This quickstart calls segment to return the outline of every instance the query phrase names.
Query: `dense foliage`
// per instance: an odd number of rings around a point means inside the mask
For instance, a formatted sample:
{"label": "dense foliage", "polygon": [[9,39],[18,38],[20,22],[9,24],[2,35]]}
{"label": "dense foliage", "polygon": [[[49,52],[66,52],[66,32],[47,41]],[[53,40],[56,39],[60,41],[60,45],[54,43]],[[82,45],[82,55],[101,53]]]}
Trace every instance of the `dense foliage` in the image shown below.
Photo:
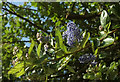
{"label": "dense foliage", "polygon": [[[84,80],[82,79],[91,80],[120,80],[120,22],[120,3],[99,3],[95,2],[91,3],[73,2],[28,2],[20,3],[23,5],[16,5],[20,2],[9,3],[11,2],[2,2],[2,10],[3,14],[2,21],[3,19],[2,26],[2,54],[3,52],[2,61],[2,77],[3,81],[10,80],[28,80],[32,81],[34,80],[45,81],[51,80],[49,81],[62,80]],[[25,43],[31,43],[29,46]],[[27,40],[23,38],[27,38]]]}

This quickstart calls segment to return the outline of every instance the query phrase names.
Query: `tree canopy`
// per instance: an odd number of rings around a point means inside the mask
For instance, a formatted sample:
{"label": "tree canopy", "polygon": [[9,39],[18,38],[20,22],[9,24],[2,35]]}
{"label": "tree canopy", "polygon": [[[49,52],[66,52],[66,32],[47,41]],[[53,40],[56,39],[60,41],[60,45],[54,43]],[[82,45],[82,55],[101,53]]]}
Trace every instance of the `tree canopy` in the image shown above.
{"label": "tree canopy", "polygon": [[[89,2],[54,2],[22,2],[21,5],[16,5],[21,2],[13,2],[15,3],[7,2],[2,2],[2,55],[2,77],[3,81],[11,80],[16,81],[28,80],[32,81],[36,80],[41,81],[45,81],[66,80],[64,81],[71,80],[120,80],[120,12],[120,3],[96,2],[87,3]],[[71,41],[75,40],[75,45],[73,46],[69,45],[68,37],[71,36],[69,39]],[[73,27],[80,29],[75,31],[68,31],[69,28],[73,29]],[[66,32],[67,39],[63,38]],[[70,27],[68,26],[71,21]],[[75,35],[70,35],[73,34]]]}

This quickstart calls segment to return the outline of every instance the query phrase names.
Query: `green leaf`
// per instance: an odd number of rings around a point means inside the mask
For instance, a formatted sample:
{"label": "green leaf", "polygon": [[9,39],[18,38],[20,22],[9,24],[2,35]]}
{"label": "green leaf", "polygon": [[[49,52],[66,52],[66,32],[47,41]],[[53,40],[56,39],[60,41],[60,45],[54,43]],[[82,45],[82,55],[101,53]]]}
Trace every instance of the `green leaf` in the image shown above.
{"label": "green leaf", "polygon": [[60,57],[64,56],[64,53],[61,49],[55,52],[56,58],[60,58]]}
{"label": "green leaf", "polygon": [[55,70],[48,67],[45,69],[47,74],[49,74],[49,75],[54,73],[55,71]]}
{"label": "green leaf", "polygon": [[58,70],[60,70],[67,65],[67,64],[70,60],[72,56],[73,55],[69,55],[69,56],[62,58],[58,63]]}
{"label": "green leaf", "polygon": [[70,72],[75,73],[75,71],[71,66],[67,65],[66,67]]}
{"label": "green leaf", "polygon": [[22,55],[23,51],[21,50],[20,49],[18,54],[17,52],[17,58],[20,58]]}
{"label": "green leaf", "polygon": [[8,71],[8,74],[13,74],[20,71],[24,66],[24,62],[23,62],[21,63],[20,63],[16,65]]}
{"label": "green leaf", "polygon": [[24,73],[25,75],[25,71],[23,67],[19,73],[16,73],[16,77],[19,77],[23,75]]}
{"label": "green leaf", "polygon": [[94,53],[95,48],[94,50],[94,42],[92,42],[92,50]]}
{"label": "green leaf", "polygon": [[83,49],[84,48],[90,36],[90,35],[89,31],[88,33],[85,33],[85,35],[80,45]]}
{"label": "green leaf", "polygon": [[111,24],[111,22],[110,22],[106,25],[107,29],[108,33],[110,30],[109,31]]}
{"label": "green leaf", "polygon": [[97,57],[98,49],[99,48],[97,48],[94,53],[94,55],[96,55]]}
{"label": "green leaf", "polygon": [[111,12],[119,18],[120,18],[120,4],[114,4],[116,5],[112,5],[111,8]]}
{"label": "green leaf", "polygon": [[31,2],[31,5],[35,7],[37,7],[37,3],[33,2]]}
{"label": "green leaf", "polygon": [[113,44],[114,40],[115,39],[111,37],[109,38],[104,39],[100,46],[100,48],[103,48],[112,44]]}
{"label": "green leaf", "polygon": [[46,60],[48,57],[48,55],[43,55],[43,56],[39,58],[39,59],[34,61],[34,64],[40,65],[41,64],[45,62],[46,62]]}
{"label": "green leaf", "polygon": [[40,54],[42,42],[40,42],[40,44],[38,45],[37,52],[39,58],[40,56]]}
{"label": "green leaf", "polygon": [[97,38],[93,38],[92,41],[93,39],[94,49],[97,49],[98,46],[100,46],[100,40]]}
{"label": "green leaf", "polygon": [[57,27],[55,34],[58,38],[59,42],[59,45],[62,50],[66,53],[67,53],[67,49],[65,45],[64,46],[63,41],[61,33]]}
{"label": "green leaf", "polygon": [[104,31],[102,31],[101,30],[99,39],[105,38],[107,35],[108,34]]}
{"label": "green leaf", "polygon": [[35,45],[35,43],[33,39],[32,42],[30,46],[28,54],[32,54],[31,53]]}
{"label": "green leaf", "polygon": [[100,21],[103,28],[106,29],[105,25],[106,27],[106,25],[109,21],[109,16],[107,12],[108,11],[103,10],[101,14]]}

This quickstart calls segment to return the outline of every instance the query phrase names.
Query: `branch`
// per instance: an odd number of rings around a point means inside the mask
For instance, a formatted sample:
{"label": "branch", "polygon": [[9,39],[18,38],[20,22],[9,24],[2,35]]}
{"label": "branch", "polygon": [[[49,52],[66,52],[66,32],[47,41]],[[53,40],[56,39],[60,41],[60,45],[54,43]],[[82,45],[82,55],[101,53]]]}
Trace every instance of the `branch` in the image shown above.
{"label": "branch", "polygon": [[[73,52],[69,53],[67,53],[63,56],[59,58],[48,60],[49,61],[56,61],[63,58],[69,56],[67,55],[73,54],[74,56],[74,53],[77,53],[86,48],[88,48],[92,45],[90,44],[89,44],[83,48],[81,48]],[[109,34],[113,33],[119,30],[117,29],[116,29],[111,32]],[[100,42],[102,40],[101,38]],[[104,38],[103,37],[103,39],[104,39]]]}
{"label": "branch", "polygon": [[3,44],[6,43],[10,43],[21,42],[32,42],[30,41],[15,41],[11,42],[7,41],[9,42],[2,42]]}
{"label": "branch", "polygon": [[27,22],[28,22],[32,25],[38,28],[44,32],[45,32],[49,34],[51,34],[49,32],[40,27],[33,23],[29,20],[23,17],[16,13],[11,11],[6,8],[1,8],[9,12],[10,13],[15,15],[19,17]]}
{"label": "branch", "polygon": [[[109,33],[108,34],[108,35],[113,33],[117,31],[118,31],[118,27],[117,29],[113,30]],[[104,39],[108,36],[102,38],[101,37],[100,42],[104,40],[102,39]]]}
{"label": "branch", "polygon": [[81,48],[73,52],[69,53],[67,53],[63,56],[59,58],[48,60],[48,62],[51,61],[56,61],[63,58],[69,56],[67,55],[73,54],[74,56],[74,53],[77,53],[82,50],[89,47],[91,44],[89,44],[83,48]]}
{"label": "branch", "polygon": [[81,15],[72,13],[70,13],[67,18],[67,19],[71,19],[69,20],[74,19],[78,20],[82,19],[82,20],[86,19],[90,19],[94,18],[99,17],[101,13],[97,13],[85,15]]}
{"label": "branch", "polygon": [[38,10],[28,8],[20,7],[9,2],[6,3],[13,5],[15,7],[24,9],[36,11]]}

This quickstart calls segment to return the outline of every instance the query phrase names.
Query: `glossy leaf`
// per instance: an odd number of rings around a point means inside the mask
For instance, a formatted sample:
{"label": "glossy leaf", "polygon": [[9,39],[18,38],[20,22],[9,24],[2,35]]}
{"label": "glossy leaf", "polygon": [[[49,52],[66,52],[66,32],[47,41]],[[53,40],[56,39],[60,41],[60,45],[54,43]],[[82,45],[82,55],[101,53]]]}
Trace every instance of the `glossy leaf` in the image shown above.
{"label": "glossy leaf", "polygon": [[106,47],[112,44],[113,44],[114,40],[114,38],[110,37],[112,38],[108,38],[104,39],[102,43],[101,44],[100,48]]}
{"label": "glossy leaf", "polygon": [[103,10],[101,14],[100,20],[102,27],[104,27],[105,30],[107,28],[105,27],[106,25],[109,21],[109,16],[107,12],[108,11]]}
{"label": "glossy leaf", "polygon": [[105,38],[107,35],[108,34],[104,31],[102,31],[101,30],[99,39]]}

